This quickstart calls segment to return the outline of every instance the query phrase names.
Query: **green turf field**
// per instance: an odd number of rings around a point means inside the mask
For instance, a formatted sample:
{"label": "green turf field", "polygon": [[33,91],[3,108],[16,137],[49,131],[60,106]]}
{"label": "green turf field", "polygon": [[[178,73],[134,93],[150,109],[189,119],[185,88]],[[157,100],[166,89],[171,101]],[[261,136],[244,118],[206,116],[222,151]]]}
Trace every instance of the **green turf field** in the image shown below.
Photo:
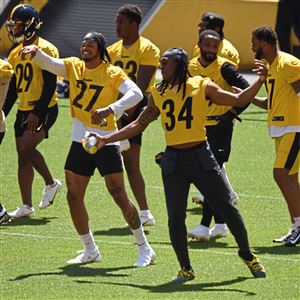
{"label": "green turf field", "polygon": [[[37,215],[33,218],[25,218],[13,221],[0,227],[1,251],[0,287],[1,294],[0,299],[173,299],[299,299],[300,247],[290,248],[272,244],[272,239],[286,233],[290,225],[286,205],[272,177],[272,167],[274,155],[273,143],[268,137],[265,119],[267,114],[258,108],[250,107],[242,116],[243,122],[235,128],[230,161],[227,165],[229,177],[241,200],[238,206],[244,217],[253,250],[259,255],[267,271],[267,279],[254,279],[247,268],[237,256],[237,246],[232,236],[209,242],[200,242],[190,241],[189,246],[192,265],[196,273],[196,279],[184,285],[174,285],[170,283],[179,268],[169,240],[163,190],[159,167],[154,162],[154,155],[164,149],[163,135],[158,121],[151,124],[144,134],[142,157],[142,168],[146,183],[147,193],[151,210],[156,219],[157,225],[146,230],[147,236],[157,255],[156,264],[137,270],[133,265],[137,257],[137,248],[119,210],[105,189],[103,180],[97,175],[91,180],[86,197],[86,203],[90,216],[90,225],[103,257],[103,262],[78,266],[66,265],[67,260],[76,256],[76,251],[82,247],[71,221],[66,200],[66,185],[56,197],[54,205],[45,210],[39,210],[38,205],[43,187],[43,182],[40,176],[36,174],[33,193]],[[67,100],[60,100],[61,106],[58,119],[50,134],[50,139],[41,144],[40,149],[44,154],[54,176],[64,181],[64,163],[70,143],[71,120],[69,114]],[[21,205],[17,179],[17,159],[13,135],[13,125],[15,110],[8,118],[9,130],[0,149],[1,201],[10,211]],[[197,190],[192,186],[187,215],[187,224],[190,229],[199,223],[201,210],[192,204],[191,197]]]}

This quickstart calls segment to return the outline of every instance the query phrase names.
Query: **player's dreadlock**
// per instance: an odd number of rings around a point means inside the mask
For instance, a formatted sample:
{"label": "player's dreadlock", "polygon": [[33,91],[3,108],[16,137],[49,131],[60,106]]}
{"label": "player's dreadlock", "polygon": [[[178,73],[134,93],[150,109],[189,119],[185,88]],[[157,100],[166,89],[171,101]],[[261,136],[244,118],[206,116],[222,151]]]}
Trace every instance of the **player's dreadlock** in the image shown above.
{"label": "player's dreadlock", "polygon": [[162,80],[156,87],[162,96],[167,88],[168,88],[169,84],[171,84],[170,88],[171,88],[175,87],[173,86],[178,83],[178,93],[183,85],[183,94],[182,99],[184,99],[186,92],[186,83],[187,79],[191,76],[188,70],[188,57],[186,51],[181,48],[170,48],[161,56],[164,57],[172,57],[177,63],[176,69],[175,72],[175,76],[173,82],[170,82],[166,80]]}
{"label": "player's dreadlock", "polygon": [[108,62],[111,62],[111,59],[106,48],[107,42],[105,38],[101,33],[95,32],[90,32],[86,34],[82,41],[88,40],[92,40],[96,42],[98,46],[98,48],[100,52],[100,56],[101,60],[106,61],[105,58],[106,58]]}

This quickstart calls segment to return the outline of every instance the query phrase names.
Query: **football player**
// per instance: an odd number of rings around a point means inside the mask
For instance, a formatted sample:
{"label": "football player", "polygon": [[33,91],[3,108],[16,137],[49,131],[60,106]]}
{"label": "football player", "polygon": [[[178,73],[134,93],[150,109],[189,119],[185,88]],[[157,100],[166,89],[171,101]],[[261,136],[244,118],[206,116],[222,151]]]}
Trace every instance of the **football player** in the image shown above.
{"label": "football player", "polygon": [[18,97],[19,103],[14,127],[18,157],[18,179],[23,205],[15,210],[10,215],[16,218],[35,215],[35,210],[32,201],[32,187],[34,176],[34,169],[41,175],[45,182],[45,186],[39,208],[43,209],[52,204],[57,193],[61,187],[61,182],[53,177],[42,154],[36,147],[49,135],[49,129],[52,127],[56,120],[58,112],[56,88],[56,76],[40,68],[35,64],[28,60],[20,60],[19,51],[26,45],[34,44],[52,56],[58,57],[58,50],[52,44],[38,36],[37,33],[42,23],[37,12],[33,6],[24,4],[20,4],[13,9],[6,23],[6,26],[9,36],[13,43],[18,45],[10,52],[8,59],[14,70],[14,74],[4,107],[4,112],[7,115]]}
{"label": "football player", "polygon": [[[120,123],[120,127],[124,127],[132,121],[136,119],[143,109],[147,104],[147,97],[150,86],[154,83],[155,75],[159,62],[159,57],[160,51],[151,41],[139,35],[139,28],[142,18],[142,13],[138,5],[126,4],[119,8],[116,18],[116,32],[120,40],[107,48],[113,64],[122,68],[130,78],[137,84],[144,94],[144,100],[135,107],[127,111],[121,118]],[[145,191],[145,183],[140,168],[140,153],[142,141],[142,133],[129,139],[130,147],[128,150],[122,152],[125,167],[131,188],[140,208],[140,217],[141,221],[144,226],[150,226],[155,224],[154,218],[149,209]]]}
{"label": "football player", "polygon": [[[201,55],[192,59],[189,64],[189,70],[192,76],[200,75],[203,77],[208,77],[225,90],[233,92],[233,86],[243,89],[247,88],[249,85],[245,78],[236,70],[236,65],[231,61],[218,55],[218,51],[221,41],[221,37],[216,31],[210,30],[206,30],[200,33],[198,45],[201,51]],[[228,161],[231,149],[231,143],[234,121],[240,113],[246,109],[249,104],[242,107],[232,107],[217,105],[210,102],[205,125],[207,138],[213,153],[222,171],[222,175],[231,195],[231,201],[236,204],[238,200],[238,196],[234,191],[227,177],[225,166],[225,162]],[[223,219],[218,214],[214,214],[207,202],[204,198],[201,224],[188,232],[189,237],[199,240],[207,241],[212,238],[224,237],[228,235],[228,229]],[[209,229],[213,214],[215,221],[215,226]]]}
{"label": "football player", "polygon": [[230,194],[222,176],[220,176],[221,169],[214,157],[206,140],[205,124],[208,101],[221,105],[237,105],[242,106],[250,102],[259,90],[266,78],[266,69],[263,63],[257,61],[259,79],[251,86],[238,94],[234,94],[222,89],[208,78],[197,76],[189,78],[187,53],[181,48],[173,48],[166,51],[162,56],[160,61],[163,80],[151,89],[151,95],[146,108],[137,119],[119,131],[106,136],[101,136],[95,133],[91,135],[97,137],[97,148],[101,149],[105,144],[131,137],[144,130],[149,124],[160,116],[167,146],[161,161],[162,177],[165,191],[169,230],[171,242],[181,268],[174,280],[175,283],[181,283],[194,279],[195,275],[190,262],[188,251],[186,223],[185,225],[188,194],[190,185],[194,184],[205,195],[214,211],[221,215],[224,219],[235,238],[239,248],[238,254],[249,268],[254,277],[265,277],[266,273],[257,256],[252,253],[249,247],[247,232],[242,217],[239,212],[230,202]]}
{"label": "football player", "polygon": [[[86,131],[94,131],[104,135],[117,131],[116,119],[126,110],[136,105],[143,97],[142,93],[135,83],[129,79],[125,72],[120,68],[110,64],[110,59],[106,46],[106,40],[101,33],[89,32],[82,40],[80,49],[81,59],[74,57],[59,59],[51,57],[34,45],[25,48],[21,51],[21,55],[34,57],[33,62],[41,67],[66,79],[70,82],[70,107],[73,124],[72,135],[72,143],[65,164],[65,177],[68,190],[67,198],[73,222],[84,248],[82,253],[67,262],[73,264],[88,263],[101,260],[101,256],[88,224],[88,214],[84,202],[85,191],[96,167],[104,179],[107,189],[120,209],[126,221],[129,225],[138,245],[139,257],[135,266],[142,267],[149,265],[155,258],[155,254],[148,242],[135,207],[128,197],[125,189],[123,171],[119,143],[111,143],[93,155],[85,152],[80,142],[84,139]],[[124,95],[116,102],[119,93]]]}
{"label": "football player", "polygon": [[300,191],[298,177],[300,162],[300,153],[299,149],[300,145],[300,60],[293,56],[284,52],[279,51],[277,47],[277,34],[271,27],[261,26],[252,31],[252,49],[256,54],[256,58],[260,59],[264,59],[269,63],[268,74],[266,85],[268,94],[268,98],[264,102],[254,101],[254,103],[268,111],[268,125],[270,137],[274,139],[276,155],[273,168],[273,176],[283,195],[286,201],[292,223],[291,227],[287,234],[278,239],[272,241],[285,243],[286,246],[294,246],[300,243]]}
{"label": "football player", "polygon": [[[198,25],[198,32],[199,34],[203,31],[207,29],[213,30],[215,31],[220,35],[221,41],[218,53],[219,56],[226,58],[231,61],[232,61],[237,67],[240,61],[239,56],[239,54],[236,48],[226,39],[225,39],[223,30],[224,28],[225,22],[223,17],[217,14],[209,12],[203,14],[200,21]],[[200,55],[200,49],[198,43],[194,48],[194,57],[199,57]]]}

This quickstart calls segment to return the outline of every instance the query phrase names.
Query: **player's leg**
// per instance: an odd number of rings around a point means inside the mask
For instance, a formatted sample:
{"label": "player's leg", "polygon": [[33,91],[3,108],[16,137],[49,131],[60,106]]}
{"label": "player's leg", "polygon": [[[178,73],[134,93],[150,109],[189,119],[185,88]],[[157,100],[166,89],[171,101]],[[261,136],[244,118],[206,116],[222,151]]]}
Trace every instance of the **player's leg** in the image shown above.
{"label": "player's leg", "polygon": [[170,238],[171,242],[181,268],[177,276],[174,280],[176,282],[184,282],[188,280],[191,280],[195,277],[194,272],[191,266],[188,250],[187,232],[186,223],[185,225],[187,202],[190,185],[189,179],[182,174],[181,170],[185,167],[184,160],[179,159],[180,153],[173,149],[167,149],[164,153],[161,163],[163,181],[165,193],[168,216],[168,222]]}
{"label": "player's leg", "polygon": [[289,239],[289,235],[296,229],[300,228],[300,195],[298,179],[298,172],[300,164],[300,156],[299,147],[300,137],[300,133],[288,133],[280,137],[275,138],[275,142],[276,156],[274,164],[273,174],[274,178],[282,193],[286,201],[292,222],[292,228],[287,235],[283,238],[274,240],[274,242],[287,242]]}
{"label": "player's leg", "polygon": [[136,207],[133,204],[128,197],[125,188],[122,164],[121,157],[117,146],[107,146],[98,151],[98,157],[95,157],[97,167],[100,173],[104,177],[107,188],[116,203],[120,208],[124,217],[130,228],[138,245],[139,258],[135,265],[138,267],[143,267],[148,265],[155,260],[156,256],[153,250],[149,244],[143,230]]}
{"label": "player's leg", "polygon": [[198,165],[197,172],[191,167],[191,176],[193,176],[193,182],[196,186],[196,187],[202,191],[205,197],[209,202],[213,210],[217,213],[225,220],[239,247],[239,255],[247,265],[251,271],[254,277],[266,277],[265,271],[258,259],[250,250],[247,232],[241,215],[234,205],[230,201],[230,192],[226,186],[223,179],[220,175],[221,170],[208,147],[205,145],[195,151],[198,161],[193,162],[194,165]]}
{"label": "player's leg", "polygon": [[75,228],[83,245],[84,249],[82,253],[73,259],[69,260],[68,263],[72,264],[83,263],[87,263],[101,260],[101,256],[97,246],[96,245],[91,231],[89,227],[89,219],[87,210],[84,201],[85,192],[90,179],[94,172],[95,166],[91,160],[89,154],[84,151],[82,145],[76,142],[73,142],[69,151],[65,165],[65,176],[67,188],[67,199],[72,220]]}
{"label": "player's leg", "polygon": [[122,154],[126,171],[130,185],[131,189],[138,204],[140,209],[140,217],[141,221],[144,226],[151,226],[155,224],[155,221],[149,209],[146,196],[144,179],[141,172],[140,165],[140,160],[141,142],[142,136],[141,134],[129,140],[130,142],[130,147],[127,151],[123,151]]}

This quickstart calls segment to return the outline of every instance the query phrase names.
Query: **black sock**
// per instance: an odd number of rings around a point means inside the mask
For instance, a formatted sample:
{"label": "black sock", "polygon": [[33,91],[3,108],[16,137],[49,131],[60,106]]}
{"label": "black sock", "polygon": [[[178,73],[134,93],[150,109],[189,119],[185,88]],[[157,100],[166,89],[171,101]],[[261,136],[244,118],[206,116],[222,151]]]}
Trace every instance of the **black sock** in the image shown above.
{"label": "black sock", "polygon": [[238,253],[239,256],[244,259],[248,261],[251,261],[253,259],[253,255],[250,250],[244,251],[239,250]]}

